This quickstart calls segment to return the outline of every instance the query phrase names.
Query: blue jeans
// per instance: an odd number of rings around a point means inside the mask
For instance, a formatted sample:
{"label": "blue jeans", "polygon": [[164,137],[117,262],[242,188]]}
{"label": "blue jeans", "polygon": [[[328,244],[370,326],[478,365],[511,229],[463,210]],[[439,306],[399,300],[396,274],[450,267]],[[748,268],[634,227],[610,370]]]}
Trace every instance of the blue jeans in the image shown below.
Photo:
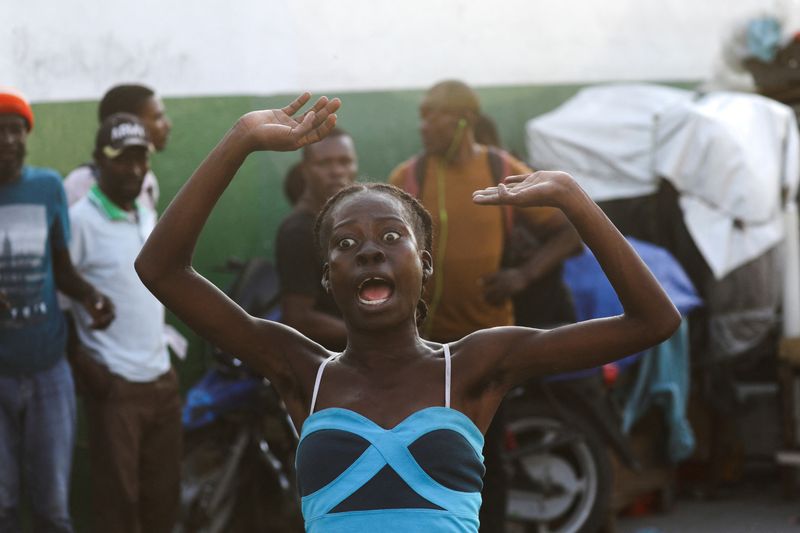
{"label": "blue jeans", "polygon": [[26,376],[0,376],[0,533],[16,533],[20,531],[19,510],[21,486],[25,486],[33,516],[33,532],[73,532],[68,507],[70,474],[76,429],[76,404],[72,374],[64,357],[51,368]]}

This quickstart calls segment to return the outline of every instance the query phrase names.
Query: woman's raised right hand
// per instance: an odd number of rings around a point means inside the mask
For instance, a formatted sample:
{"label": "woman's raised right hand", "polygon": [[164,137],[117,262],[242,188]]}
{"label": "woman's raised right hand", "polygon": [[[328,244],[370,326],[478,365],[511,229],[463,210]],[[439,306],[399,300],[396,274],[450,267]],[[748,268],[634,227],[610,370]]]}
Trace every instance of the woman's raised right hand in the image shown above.
{"label": "woman's raised right hand", "polygon": [[336,123],[336,113],[342,102],[337,98],[330,100],[324,96],[318,99],[312,108],[296,119],[294,115],[311,99],[310,93],[305,92],[282,109],[263,110],[247,113],[237,123],[234,130],[243,136],[243,140],[250,151],[293,151],[322,139],[332,130]]}

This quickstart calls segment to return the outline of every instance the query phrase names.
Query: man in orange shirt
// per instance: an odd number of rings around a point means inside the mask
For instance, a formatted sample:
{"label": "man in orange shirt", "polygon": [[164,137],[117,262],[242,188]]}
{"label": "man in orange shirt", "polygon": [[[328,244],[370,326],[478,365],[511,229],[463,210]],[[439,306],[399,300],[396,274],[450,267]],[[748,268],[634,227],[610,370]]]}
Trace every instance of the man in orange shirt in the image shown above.
{"label": "man in orange shirt", "polygon": [[[495,184],[498,174],[505,176],[531,173],[529,168],[506,152],[477,144],[474,138],[474,125],[481,109],[476,93],[464,83],[457,81],[444,81],[433,86],[426,94],[420,107],[420,131],[424,147],[424,153],[403,163],[392,172],[389,181],[418,197],[431,213],[434,223],[434,277],[427,283],[425,299],[430,309],[422,333],[425,338],[442,343],[454,341],[479,329],[514,325],[512,296],[560,265],[563,259],[580,249],[580,239],[562,212],[551,208],[531,208],[512,211],[499,206],[492,210],[472,203],[472,192]],[[496,416],[486,435],[485,455],[487,471],[484,482],[484,504],[481,510],[481,531],[504,531],[506,482],[499,456],[502,440],[502,417]],[[543,243],[524,263],[513,267],[503,268],[504,246],[513,224],[524,224]]]}

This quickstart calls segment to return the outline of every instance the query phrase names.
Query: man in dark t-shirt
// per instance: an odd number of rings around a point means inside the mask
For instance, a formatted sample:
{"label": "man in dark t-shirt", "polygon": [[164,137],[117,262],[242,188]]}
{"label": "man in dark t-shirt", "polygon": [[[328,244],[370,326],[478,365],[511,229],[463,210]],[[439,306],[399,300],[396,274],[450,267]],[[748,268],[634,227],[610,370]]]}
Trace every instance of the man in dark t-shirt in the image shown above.
{"label": "man in dark t-shirt", "polygon": [[346,346],[347,339],[345,327],[338,309],[332,298],[322,287],[322,263],[313,235],[315,219],[325,202],[338,191],[354,182],[357,172],[357,158],[352,138],[342,130],[334,129],[323,141],[304,147],[301,165],[305,183],[302,195],[291,212],[283,221],[278,231],[276,242],[276,261],[281,287],[281,303],[282,321],[329,349],[340,350]]}

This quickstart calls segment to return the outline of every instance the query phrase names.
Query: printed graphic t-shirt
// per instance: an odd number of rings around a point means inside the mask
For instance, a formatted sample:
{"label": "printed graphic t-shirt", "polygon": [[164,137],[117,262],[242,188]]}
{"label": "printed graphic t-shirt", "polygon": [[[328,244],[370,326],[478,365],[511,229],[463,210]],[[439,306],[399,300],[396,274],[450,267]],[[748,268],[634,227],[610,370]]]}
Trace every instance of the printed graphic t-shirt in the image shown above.
{"label": "printed graphic t-shirt", "polygon": [[53,365],[64,353],[66,338],[66,326],[63,315],[57,304],[52,261],[52,249],[66,249],[69,241],[69,222],[66,198],[60,176],[53,170],[25,166],[21,178],[9,184],[0,184],[0,288],[8,305],[0,305],[0,374],[15,375],[37,372]]}

